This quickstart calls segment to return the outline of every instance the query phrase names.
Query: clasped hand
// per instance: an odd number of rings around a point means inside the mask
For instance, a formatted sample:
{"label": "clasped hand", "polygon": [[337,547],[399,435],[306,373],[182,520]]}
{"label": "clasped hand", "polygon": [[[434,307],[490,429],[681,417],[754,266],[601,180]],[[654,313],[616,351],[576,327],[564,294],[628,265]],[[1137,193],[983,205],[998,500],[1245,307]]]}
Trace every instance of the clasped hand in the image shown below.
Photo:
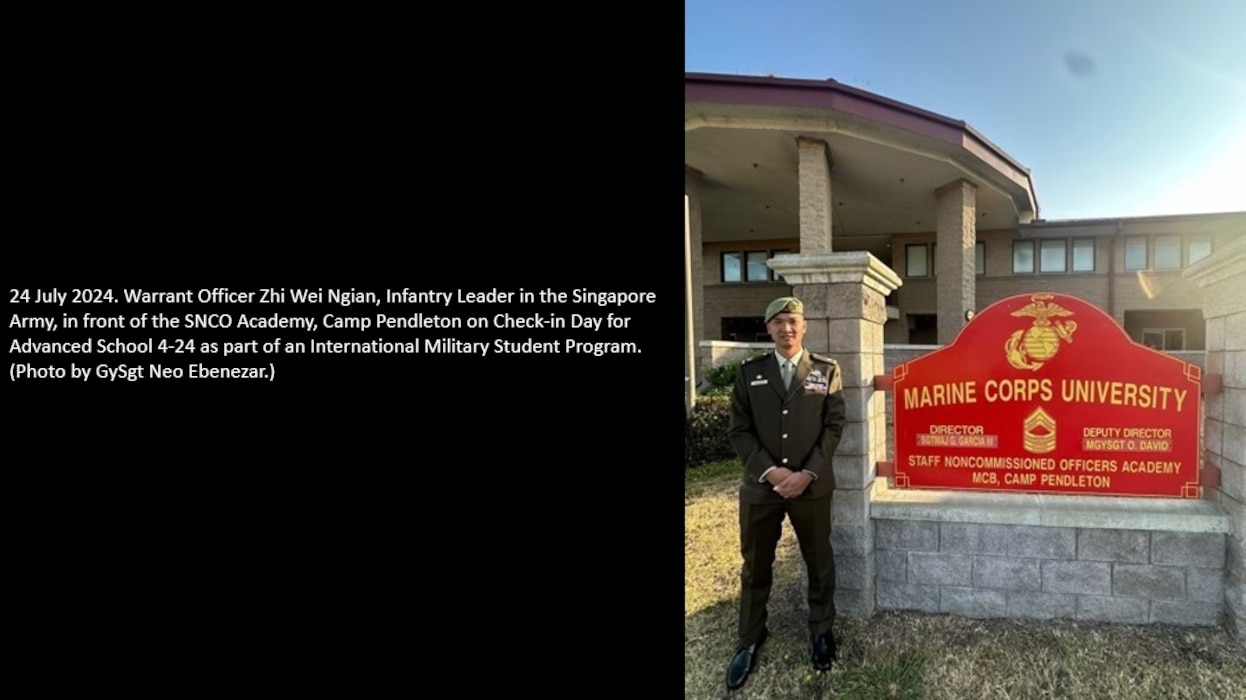
{"label": "clasped hand", "polygon": [[803,471],[793,471],[783,467],[779,467],[771,471],[767,476],[768,481],[772,484],[774,491],[785,498],[791,499],[800,496],[812,481],[812,477]]}

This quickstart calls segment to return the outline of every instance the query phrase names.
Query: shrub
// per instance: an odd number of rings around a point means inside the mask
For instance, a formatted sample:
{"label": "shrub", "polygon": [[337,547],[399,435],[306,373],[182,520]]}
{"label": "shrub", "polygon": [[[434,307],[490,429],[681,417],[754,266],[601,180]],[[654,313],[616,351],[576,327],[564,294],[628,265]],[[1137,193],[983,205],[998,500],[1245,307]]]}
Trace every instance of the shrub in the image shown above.
{"label": "shrub", "polygon": [[740,366],[738,363],[732,363],[712,368],[705,372],[705,380],[711,389],[718,388],[730,388],[734,382]]}
{"label": "shrub", "polygon": [[[729,391],[733,385],[741,366],[741,362],[733,361],[726,364],[706,370],[703,379],[704,384],[700,391],[704,393],[712,393],[716,390],[725,388]],[[751,350],[748,355],[748,360],[770,353],[768,350]]]}
{"label": "shrub", "polygon": [[685,469],[714,461],[734,458],[735,454],[727,435],[730,418],[731,399],[729,390],[724,392],[716,391],[699,397],[690,415],[686,420],[685,435]]}

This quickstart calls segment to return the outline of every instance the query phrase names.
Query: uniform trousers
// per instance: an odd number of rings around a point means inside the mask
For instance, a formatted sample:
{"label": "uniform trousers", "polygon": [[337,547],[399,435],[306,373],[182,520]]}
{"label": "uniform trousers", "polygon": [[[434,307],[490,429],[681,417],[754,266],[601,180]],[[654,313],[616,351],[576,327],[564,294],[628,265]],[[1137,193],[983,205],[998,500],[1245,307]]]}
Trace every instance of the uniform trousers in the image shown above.
{"label": "uniform trousers", "polygon": [[768,616],[767,607],[773,581],[773,566],[785,516],[790,519],[808,575],[808,622],[811,635],[829,634],[835,617],[834,596],[834,560],[830,541],[831,527],[831,494],[815,499],[794,498],[778,502],[759,503],[740,502],[740,540],[743,559],[738,637],[740,648],[752,646],[760,637]]}

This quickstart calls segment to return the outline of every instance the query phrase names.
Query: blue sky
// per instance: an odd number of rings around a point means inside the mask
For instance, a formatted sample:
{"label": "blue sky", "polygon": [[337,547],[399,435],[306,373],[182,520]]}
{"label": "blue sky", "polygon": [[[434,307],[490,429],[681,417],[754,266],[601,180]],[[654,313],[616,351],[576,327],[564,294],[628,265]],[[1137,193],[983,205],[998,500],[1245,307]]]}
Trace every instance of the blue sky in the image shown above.
{"label": "blue sky", "polygon": [[685,71],[835,80],[968,123],[1031,171],[1043,219],[1069,219],[1246,210],[1246,0],[770,0],[685,0]]}

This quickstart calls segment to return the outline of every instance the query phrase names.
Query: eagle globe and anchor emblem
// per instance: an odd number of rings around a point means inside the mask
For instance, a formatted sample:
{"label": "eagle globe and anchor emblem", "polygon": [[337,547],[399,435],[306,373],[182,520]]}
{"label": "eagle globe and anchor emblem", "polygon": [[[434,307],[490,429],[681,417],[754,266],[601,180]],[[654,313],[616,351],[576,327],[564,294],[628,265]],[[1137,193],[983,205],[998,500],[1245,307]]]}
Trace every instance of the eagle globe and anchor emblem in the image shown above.
{"label": "eagle globe and anchor emblem", "polygon": [[1005,343],[1005,354],[1010,365],[1018,369],[1037,370],[1047,361],[1053,358],[1059,350],[1060,339],[1072,344],[1077,322],[1070,320],[1065,322],[1059,318],[1072,316],[1073,312],[1048,301],[1054,297],[1049,294],[1033,294],[1029,304],[1010,314],[1017,317],[1029,316],[1035,319],[1030,328],[1015,331]]}
{"label": "eagle globe and anchor emblem", "polygon": [[[1005,354],[1009,364],[1015,368],[1036,371],[1055,356],[1059,349],[1061,340],[1072,344],[1077,322],[1061,319],[1075,314],[1051,301],[1053,294],[1033,294],[1029,304],[1010,314],[1019,317],[1029,316],[1035,319],[1030,328],[1014,331],[1005,343]],[[1056,447],[1056,420],[1041,407],[1037,407],[1023,422],[1023,448],[1028,452],[1040,454],[1052,452]]]}

